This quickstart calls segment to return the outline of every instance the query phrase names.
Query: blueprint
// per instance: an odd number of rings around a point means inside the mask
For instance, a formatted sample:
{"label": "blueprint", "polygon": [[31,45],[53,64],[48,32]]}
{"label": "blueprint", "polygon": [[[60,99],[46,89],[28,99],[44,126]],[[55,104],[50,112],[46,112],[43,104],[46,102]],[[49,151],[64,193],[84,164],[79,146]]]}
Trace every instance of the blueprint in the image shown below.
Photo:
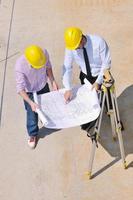
{"label": "blueprint", "polygon": [[34,94],[34,98],[35,102],[39,104],[40,108],[37,111],[38,114],[45,127],[50,128],[56,129],[73,127],[76,126],[93,121],[94,120],[99,116],[100,112],[100,108],[98,99],[96,91],[93,89],[92,91],[90,88],[90,84],[84,84],[83,86],[79,85],[75,86],[72,90],[73,95],[72,99],[69,103],[65,103],[64,95],[65,89],[61,89],[57,91],[53,91],[42,95],[38,95]]}

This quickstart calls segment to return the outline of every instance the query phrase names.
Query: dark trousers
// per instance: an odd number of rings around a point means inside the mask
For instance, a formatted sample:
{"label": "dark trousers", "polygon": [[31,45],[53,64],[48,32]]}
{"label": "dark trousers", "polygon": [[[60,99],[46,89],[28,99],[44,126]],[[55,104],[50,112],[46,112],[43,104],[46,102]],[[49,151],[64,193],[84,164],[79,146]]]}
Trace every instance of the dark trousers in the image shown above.
{"label": "dark trousers", "polygon": [[[38,115],[37,113],[32,111],[31,107],[24,99],[24,105],[26,110],[27,118],[26,127],[27,125],[27,131],[29,136],[35,136],[37,135],[39,130],[38,123]],[[50,91],[49,89],[48,82],[43,89],[37,92],[37,94],[42,94],[46,93]],[[32,101],[34,101],[33,97],[33,93],[27,93],[27,94]]]}
{"label": "dark trousers", "polygon": [[[93,76],[89,77],[81,71],[79,77],[80,81],[82,85],[84,84],[84,80],[85,78],[92,84],[96,81],[97,77],[91,77]],[[81,127],[83,130],[86,130],[86,128],[88,132],[95,124],[97,119],[93,121],[85,124],[82,124]]]}
{"label": "dark trousers", "polygon": [[92,84],[96,81],[97,77],[98,76],[94,77],[91,77],[93,76],[89,77],[81,71],[79,77],[80,81],[82,85],[84,84],[84,80],[85,78]]}

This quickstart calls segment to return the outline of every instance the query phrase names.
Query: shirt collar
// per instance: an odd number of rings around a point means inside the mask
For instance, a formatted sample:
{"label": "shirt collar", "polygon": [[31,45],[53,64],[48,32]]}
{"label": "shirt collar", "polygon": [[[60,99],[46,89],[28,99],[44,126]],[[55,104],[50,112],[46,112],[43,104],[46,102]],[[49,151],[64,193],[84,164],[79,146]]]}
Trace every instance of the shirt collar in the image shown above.
{"label": "shirt collar", "polygon": [[85,43],[84,48],[87,48],[89,42],[88,41],[88,35],[85,35],[86,39],[86,45]]}

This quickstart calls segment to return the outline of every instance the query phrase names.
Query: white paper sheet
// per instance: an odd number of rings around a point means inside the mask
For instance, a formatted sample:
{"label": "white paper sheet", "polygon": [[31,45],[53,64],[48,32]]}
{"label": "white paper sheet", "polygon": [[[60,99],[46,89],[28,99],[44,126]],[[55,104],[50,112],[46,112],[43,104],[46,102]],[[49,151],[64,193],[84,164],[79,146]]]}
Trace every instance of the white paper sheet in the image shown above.
{"label": "white paper sheet", "polygon": [[66,105],[64,98],[64,94],[65,90],[61,89],[57,91],[53,91],[45,94],[36,96],[34,93],[34,99],[40,106],[40,110],[36,110],[39,116],[45,127],[50,128],[56,129],[72,127],[80,125],[94,120],[99,116],[100,112],[100,108],[98,99],[96,91],[90,89],[91,87],[90,83],[87,81],[85,85],[79,85],[73,88],[73,96],[72,100],[68,103]]}

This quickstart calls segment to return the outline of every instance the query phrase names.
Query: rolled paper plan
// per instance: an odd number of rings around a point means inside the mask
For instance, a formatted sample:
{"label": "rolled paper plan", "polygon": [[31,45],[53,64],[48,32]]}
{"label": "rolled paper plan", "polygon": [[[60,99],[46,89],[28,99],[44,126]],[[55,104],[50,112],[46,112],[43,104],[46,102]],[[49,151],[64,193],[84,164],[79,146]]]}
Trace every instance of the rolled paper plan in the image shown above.
{"label": "rolled paper plan", "polygon": [[[42,111],[40,109],[36,109],[37,114],[38,114],[40,119],[42,122],[44,126],[48,124],[48,122]],[[37,103],[39,105],[37,94],[38,93],[34,92],[33,95],[35,103]]]}

